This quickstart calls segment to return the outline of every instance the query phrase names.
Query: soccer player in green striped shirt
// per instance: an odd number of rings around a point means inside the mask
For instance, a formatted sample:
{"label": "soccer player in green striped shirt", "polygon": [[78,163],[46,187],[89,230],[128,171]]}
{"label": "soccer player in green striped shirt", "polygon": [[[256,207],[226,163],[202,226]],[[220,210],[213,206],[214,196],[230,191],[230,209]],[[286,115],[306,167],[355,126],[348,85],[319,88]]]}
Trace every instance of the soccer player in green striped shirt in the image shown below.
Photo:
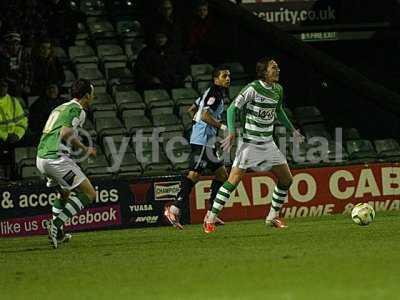
{"label": "soccer player in green striped shirt", "polygon": [[[96,197],[96,192],[90,181],[85,175],[77,164],[70,157],[71,151],[71,147],[78,149],[88,156],[96,156],[96,149],[91,147],[87,147],[80,142],[77,132],[78,128],[83,126],[85,120],[86,114],[84,109],[88,108],[94,97],[94,87],[89,80],[83,79],[79,79],[73,83],[71,90],[72,100],[57,107],[52,111],[45,125],[38,148],[36,163],[38,169],[48,179],[47,186],[49,187],[54,186],[58,188],[62,197],[55,200],[53,207],[53,218],[48,227],[49,236],[54,248],[57,248],[59,243],[65,239],[62,233],[63,226],[66,221],[71,218],[84,208],[89,206]],[[74,191],[74,195],[71,195],[70,191]]]}
{"label": "soccer player in green striped shirt", "polygon": [[294,127],[284,112],[282,104],[283,96],[283,88],[278,83],[280,70],[275,60],[271,58],[263,58],[257,63],[256,70],[258,79],[245,86],[229,107],[227,113],[227,119],[229,135],[222,143],[224,150],[229,150],[236,137],[235,118],[239,111],[241,124],[236,156],[228,179],[219,190],[213,204],[212,210],[203,226],[205,233],[215,232],[215,222],[216,218],[241,180],[247,169],[264,170],[271,170],[278,180],[272,196],[272,202],[270,210],[266,218],[266,225],[281,228],[287,227],[283,220],[279,218],[279,212],[287,198],[288,191],[292,181],[292,176],[286,160],[276,145],[273,139],[273,124],[275,117],[289,130],[293,132],[294,142],[300,142],[305,138]]}

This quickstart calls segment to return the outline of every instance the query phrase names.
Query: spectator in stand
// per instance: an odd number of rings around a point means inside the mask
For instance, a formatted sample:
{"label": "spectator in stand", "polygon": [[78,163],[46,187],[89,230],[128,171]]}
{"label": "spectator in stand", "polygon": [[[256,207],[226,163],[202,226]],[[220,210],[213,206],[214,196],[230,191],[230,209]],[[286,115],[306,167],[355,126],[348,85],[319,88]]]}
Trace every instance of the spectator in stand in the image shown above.
{"label": "spectator in stand", "polygon": [[163,32],[159,30],[153,35],[153,39],[148,46],[144,47],[140,52],[134,67],[134,75],[138,90],[142,91],[148,89],[157,89],[159,88],[168,89],[183,87],[185,81],[189,79],[188,65],[179,49],[172,44],[169,43],[167,35]]}
{"label": "spectator in stand", "polygon": [[8,94],[8,82],[4,79],[0,79],[0,144],[6,144],[10,145],[14,144],[20,140],[25,134],[27,128],[28,122],[23,109],[18,99]]}
{"label": "spectator in stand", "polygon": [[213,16],[209,14],[209,6],[207,0],[197,0],[194,8],[193,19],[192,17],[188,26],[185,39],[185,50],[187,53],[192,64],[201,63],[205,63],[207,62],[206,58],[208,53],[207,48],[210,53],[213,48],[210,44],[209,40],[212,35],[215,25],[215,20]]}
{"label": "spectator in stand", "polygon": [[60,86],[64,83],[65,79],[64,71],[62,66],[59,60],[55,55],[54,51],[54,47],[49,39],[43,38],[36,44],[32,50],[32,80],[31,95],[43,95],[45,91],[46,87],[50,82],[58,84]]}
{"label": "spectator in stand", "polygon": [[13,16],[16,20],[15,25],[18,29],[18,30],[22,35],[22,40],[26,43],[30,39],[32,39],[37,36],[41,36],[47,32],[45,21],[43,16],[42,16],[40,4],[35,0],[25,0],[21,1],[17,4],[17,8]]}
{"label": "spectator in stand", "polygon": [[46,17],[47,21],[47,29],[49,37],[54,40],[58,40],[61,46],[66,48],[75,44],[75,38],[78,33],[78,23],[86,23],[86,16],[80,11],[71,7],[70,1],[52,0],[48,1],[46,9],[47,13]]}
{"label": "spectator in stand", "polygon": [[184,50],[188,57],[191,64],[204,63],[218,64],[220,62],[230,60],[227,57],[231,51],[226,41],[234,38],[230,36],[232,33],[232,29],[228,27],[229,25],[225,24],[213,15],[209,8],[209,4],[207,0],[197,0],[194,5],[193,16],[186,27],[187,29],[185,32],[185,43]]}
{"label": "spectator in stand", "polygon": [[145,30],[147,44],[151,42],[153,38],[152,34],[156,31],[160,29],[164,31],[168,38],[170,43],[175,45],[177,48],[182,49],[183,25],[180,21],[180,19],[175,12],[173,4],[171,0],[162,0],[159,5],[157,10],[156,15],[151,15],[149,19],[145,20],[144,28]]}
{"label": "spectator in stand", "polygon": [[8,32],[5,36],[5,45],[0,51],[0,76],[9,80],[10,85],[9,94],[15,96],[20,96],[30,94],[31,78],[31,62],[30,51],[21,46],[21,37],[19,33],[15,32]]}
{"label": "spectator in stand", "polygon": [[57,84],[51,83],[46,87],[44,92],[41,97],[34,102],[30,107],[29,112],[29,127],[31,131],[34,145],[38,144],[44,126],[52,110],[68,100],[60,97],[59,89]]}

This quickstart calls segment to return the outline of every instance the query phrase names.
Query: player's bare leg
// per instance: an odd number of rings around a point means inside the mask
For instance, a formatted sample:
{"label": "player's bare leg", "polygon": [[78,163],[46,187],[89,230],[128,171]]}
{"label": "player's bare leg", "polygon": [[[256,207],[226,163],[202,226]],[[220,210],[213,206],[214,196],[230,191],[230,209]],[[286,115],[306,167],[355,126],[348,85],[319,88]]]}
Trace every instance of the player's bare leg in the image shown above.
{"label": "player's bare leg", "polygon": [[272,197],[272,201],[270,210],[267,216],[265,221],[267,226],[272,226],[278,228],[286,228],[287,226],[283,220],[279,217],[279,213],[281,208],[284,204],[287,199],[288,191],[292,183],[293,178],[288,165],[286,164],[272,166],[271,170],[277,178],[278,182],[274,190]]}

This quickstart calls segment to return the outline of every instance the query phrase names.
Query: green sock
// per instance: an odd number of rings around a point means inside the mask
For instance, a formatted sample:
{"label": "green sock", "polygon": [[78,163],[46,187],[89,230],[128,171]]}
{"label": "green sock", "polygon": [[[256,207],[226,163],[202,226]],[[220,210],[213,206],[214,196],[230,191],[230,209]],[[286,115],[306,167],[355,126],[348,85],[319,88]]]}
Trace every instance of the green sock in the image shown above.
{"label": "green sock", "polygon": [[53,222],[57,228],[61,228],[67,220],[71,218],[83,209],[91,204],[91,201],[87,195],[83,193],[76,193],[76,197],[71,195],[70,196],[66,203],[64,208],[54,220]]}
{"label": "green sock", "polygon": [[52,209],[53,220],[58,216],[60,212],[64,209],[66,202],[65,200],[61,199],[61,197],[57,197],[59,198],[56,198],[53,204]]}
{"label": "green sock", "polygon": [[228,181],[226,181],[219,189],[213,204],[209,217],[209,221],[214,223],[217,216],[223,208],[225,204],[229,199],[231,193],[235,190],[236,186],[232,184]]}

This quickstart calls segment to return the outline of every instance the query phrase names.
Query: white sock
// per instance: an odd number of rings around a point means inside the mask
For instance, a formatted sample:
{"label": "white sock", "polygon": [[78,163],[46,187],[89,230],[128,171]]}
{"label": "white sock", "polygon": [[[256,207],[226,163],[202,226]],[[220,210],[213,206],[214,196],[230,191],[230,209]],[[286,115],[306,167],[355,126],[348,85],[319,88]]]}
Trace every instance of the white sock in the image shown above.
{"label": "white sock", "polygon": [[217,214],[212,212],[213,211],[209,211],[208,216],[208,217],[207,223],[215,223],[217,216]]}
{"label": "white sock", "polygon": [[279,211],[277,211],[271,207],[271,208],[268,215],[266,219],[268,221],[270,221],[277,217],[279,215]]}
{"label": "white sock", "polygon": [[173,214],[178,215],[179,215],[180,211],[181,210],[177,207],[173,205],[171,205],[170,208],[170,210]]}

